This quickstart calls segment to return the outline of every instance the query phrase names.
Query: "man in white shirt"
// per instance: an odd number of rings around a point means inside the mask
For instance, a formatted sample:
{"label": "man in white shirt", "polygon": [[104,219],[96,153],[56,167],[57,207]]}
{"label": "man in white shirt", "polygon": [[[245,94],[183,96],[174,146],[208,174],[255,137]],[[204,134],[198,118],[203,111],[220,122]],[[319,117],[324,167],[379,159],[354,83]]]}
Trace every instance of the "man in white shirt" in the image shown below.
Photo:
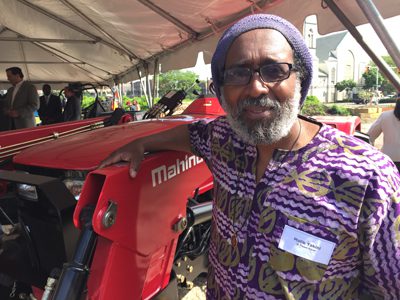
{"label": "man in white shirt", "polygon": [[6,70],[7,78],[13,86],[8,89],[5,101],[4,113],[10,117],[10,129],[17,129],[33,127],[36,125],[34,113],[39,107],[39,98],[36,87],[29,82],[23,80],[24,76],[21,69],[18,67],[12,67],[7,69]]}
{"label": "man in white shirt", "polygon": [[375,141],[383,132],[383,146],[381,151],[389,156],[395,164],[400,172],[400,96],[396,102],[394,110],[386,111],[382,113],[379,117],[371,126],[368,132],[372,144],[373,146]]}

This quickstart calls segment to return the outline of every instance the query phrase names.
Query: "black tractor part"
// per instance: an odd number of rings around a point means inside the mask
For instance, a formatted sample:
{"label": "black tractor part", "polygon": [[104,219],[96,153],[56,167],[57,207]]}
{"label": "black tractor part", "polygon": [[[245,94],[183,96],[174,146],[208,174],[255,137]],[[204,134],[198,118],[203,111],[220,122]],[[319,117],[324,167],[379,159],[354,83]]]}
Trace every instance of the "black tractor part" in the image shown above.
{"label": "black tractor part", "polygon": [[15,193],[15,200],[17,204],[18,220],[9,234],[2,234],[0,244],[0,272],[9,276],[15,280],[39,287],[44,287],[47,278],[53,269],[57,268],[61,269],[64,263],[72,257],[80,231],[74,227],[72,218],[76,202],[73,196],[59,179],[51,177],[22,173],[24,172],[6,171],[1,170],[0,175],[0,180],[5,180],[14,185],[17,191],[17,184],[24,184],[31,187],[35,187],[36,197],[28,197],[19,191]]}
{"label": "black tractor part", "polygon": [[172,115],[176,108],[182,104],[182,100],[186,97],[186,92],[182,90],[178,90],[180,91],[171,91],[165,95],[151,108],[144,114],[142,119],[149,119]]}

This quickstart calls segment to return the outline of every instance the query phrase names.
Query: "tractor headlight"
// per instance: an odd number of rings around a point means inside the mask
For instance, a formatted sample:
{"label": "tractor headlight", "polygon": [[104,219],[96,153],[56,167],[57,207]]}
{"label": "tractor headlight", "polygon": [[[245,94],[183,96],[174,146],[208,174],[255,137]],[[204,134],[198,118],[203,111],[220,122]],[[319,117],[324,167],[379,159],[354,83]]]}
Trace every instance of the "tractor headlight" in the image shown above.
{"label": "tractor headlight", "polygon": [[84,180],[66,179],[63,182],[67,188],[75,198],[77,200],[79,200],[80,195],[84,184]]}
{"label": "tractor headlight", "polygon": [[27,200],[33,201],[37,201],[38,199],[38,195],[36,187],[32,185],[24,184],[18,184],[16,185],[17,189],[17,194],[21,197]]}
{"label": "tractor headlight", "polygon": [[86,175],[87,175],[86,172],[78,171],[66,171],[65,176],[65,180],[64,178],[63,182],[67,188],[75,198],[78,201],[83,187]]}

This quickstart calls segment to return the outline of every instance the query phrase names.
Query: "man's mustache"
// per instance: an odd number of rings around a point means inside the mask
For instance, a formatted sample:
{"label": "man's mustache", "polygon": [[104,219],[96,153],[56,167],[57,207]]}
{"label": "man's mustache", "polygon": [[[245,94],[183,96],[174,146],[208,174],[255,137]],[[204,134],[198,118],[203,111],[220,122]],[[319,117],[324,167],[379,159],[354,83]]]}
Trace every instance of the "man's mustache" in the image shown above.
{"label": "man's mustache", "polygon": [[253,106],[266,107],[266,108],[275,110],[280,108],[280,103],[276,100],[274,100],[267,96],[263,95],[256,98],[247,98],[238,102],[237,108],[237,112],[240,114],[243,110],[244,109],[249,106]]}

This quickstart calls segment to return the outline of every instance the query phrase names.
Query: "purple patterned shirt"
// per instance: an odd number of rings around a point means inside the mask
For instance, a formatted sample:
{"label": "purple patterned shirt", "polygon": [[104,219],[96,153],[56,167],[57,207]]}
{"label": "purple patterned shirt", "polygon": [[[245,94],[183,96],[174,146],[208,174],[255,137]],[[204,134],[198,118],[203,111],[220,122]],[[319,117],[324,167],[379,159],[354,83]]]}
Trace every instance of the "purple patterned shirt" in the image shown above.
{"label": "purple patterned shirt", "polygon": [[207,299],[366,299],[363,295],[372,295],[377,299],[400,299],[400,177],[389,158],[368,144],[323,124],[319,132],[307,146],[295,151],[276,150],[260,182],[256,185],[256,148],[243,142],[231,129],[225,117],[221,117],[207,124],[202,122],[189,125],[192,151],[205,159],[214,177],[214,198],[212,231],[209,255],[210,262],[207,292]]}

